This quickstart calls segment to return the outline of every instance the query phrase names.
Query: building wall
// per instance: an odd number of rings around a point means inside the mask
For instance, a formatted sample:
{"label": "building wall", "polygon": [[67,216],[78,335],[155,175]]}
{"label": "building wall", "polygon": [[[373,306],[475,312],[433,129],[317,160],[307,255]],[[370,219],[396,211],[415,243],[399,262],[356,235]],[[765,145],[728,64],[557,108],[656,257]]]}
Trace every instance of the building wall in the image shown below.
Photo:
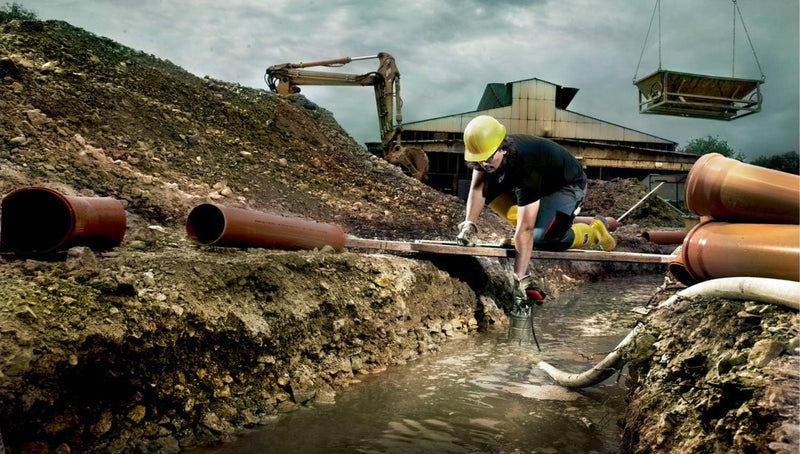
{"label": "building wall", "polygon": [[[420,146],[427,154],[430,161],[430,178],[428,184],[442,191],[465,197],[465,182],[469,180],[472,171],[463,163],[463,131],[470,120],[480,115],[491,115],[507,127],[507,133],[526,133],[550,138],[566,147],[583,163],[588,175],[593,178],[636,177],[641,179],[651,173],[687,173],[697,156],[675,153],[675,142],[565,109],[578,89],[562,87],[536,78],[504,84],[492,84],[492,96],[480,101],[484,109],[404,124],[401,143],[406,146]],[[497,98],[505,99],[507,105],[496,105],[504,103]],[[493,96],[503,92],[505,96]]]}

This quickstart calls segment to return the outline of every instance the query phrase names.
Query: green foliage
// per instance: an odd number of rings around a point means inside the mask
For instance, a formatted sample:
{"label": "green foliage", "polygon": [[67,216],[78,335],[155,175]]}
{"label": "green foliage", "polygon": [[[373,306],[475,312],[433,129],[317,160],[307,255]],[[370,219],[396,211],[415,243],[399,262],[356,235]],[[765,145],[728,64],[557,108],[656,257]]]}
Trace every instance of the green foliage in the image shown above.
{"label": "green foliage", "polygon": [[728,143],[723,139],[709,135],[705,137],[691,140],[689,142],[685,147],[678,148],[678,151],[697,155],[702,155],[710,153],[718,153],[726,157],[742,161],[745,157],[739,153],[735,153]]}
{"label": "green foliage", "polygon": [[0,24],[8,23],[13,20],[37,20],[37,14],[25,8],[21,5],[14,2],[12,3],[6,3],[4,6],[0,7]]}
{"label": "green foliage", "polygon": [[751,162],[751,164],[798,175],[800,175],[800,154],[796,151],[790,151],[779,155],[769,156],[760,156]]}

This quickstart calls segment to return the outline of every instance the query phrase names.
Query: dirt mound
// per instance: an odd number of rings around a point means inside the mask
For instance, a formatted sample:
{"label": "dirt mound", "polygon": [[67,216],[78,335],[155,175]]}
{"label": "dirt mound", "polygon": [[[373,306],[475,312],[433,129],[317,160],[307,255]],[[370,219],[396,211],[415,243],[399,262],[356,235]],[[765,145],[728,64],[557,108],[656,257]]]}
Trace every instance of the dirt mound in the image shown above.
{"label": "dirt mound", "polygon": [[[215,202],[283,215],[296,216],[340,225],[346,233],[361,237],[395,239],[452,239],[456,225],[463,217],[463,201],[435,191],[404,175],[400,169],[368,153],[341,129],[329,112],[297,94],[283,99],[270,92],[195,76],[168,62],[128,48],[58,21],[12,22],[1,27],[0,139],[4,145],[0,160],[0,193],[28,184],[43,184],[70,194],[112,196],[125,202],[127,210],[148,222],[181,228],[188,210],[202,202]],[[585,211],[617,214],[642,193],[634,179],[610,183],[597,182],[589,189]],[[481,221],[481,229],[490,241],[508,234],[508,227],[487,210]],[[633,213],[629,220],[652,216]]]}
{"label": "dirt mound", "polygon": [[[654,194],[644,199],[647,194],[646,187],[637,179],[590,180],[581,214],[594,215],[598,214],[618,218],[627,213],[629,213],[619,221],[623,225],[635,225],[643,229],[665,229],[684,228],[683,214],[679,210]],[[642,203],[633,210],[630,210],[640,202]]]}
{"label": "dirt mound", "polygon": [[115,197],[126,202],[126,209],[150,222],[180,227],[189,209],[205,200],[279,214],[337,223],[348,233],[359,236],[390,238],[449,238],[464,209],[460,200],[434,191],[404,175],[400,169],[370,155],[337,125],[330,113],[299,95],[282,98],[268,92],[189,74],[169,62],[124,47],[61,22],[11,22],[1,28],[0,96],[0,138],[3,144],[1,193],[25,184],[42,183],[68,192]]}

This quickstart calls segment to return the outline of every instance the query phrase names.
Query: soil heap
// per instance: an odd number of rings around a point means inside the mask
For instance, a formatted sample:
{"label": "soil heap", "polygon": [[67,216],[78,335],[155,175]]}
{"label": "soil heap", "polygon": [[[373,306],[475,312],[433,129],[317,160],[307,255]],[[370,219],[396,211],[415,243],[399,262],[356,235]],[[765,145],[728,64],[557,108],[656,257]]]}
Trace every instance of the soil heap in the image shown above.
{"label": "soil heap", "polygon": [[[0,26],[0,195],[23,186],[44,185],[68,195],[112,197],[124,203],[128,233],[119,247],[105,253],[80,247],[49,257],[0,256],[0,429],[7,452],[171,452],[215,441],[307,402],[334,402],[336,390],[350,385],[357,374],[372,373],[437,350],[442,343],[503,321],[510,282],[509,263],[487,259],[404,256],[353,252],[244,250],[200,246],[187,239],[184,222],[192,207],[209,202],[339,225],[348,234],[364,238],[399,239],[452,239],[465,211],[461,200],[432,190],[362,148],[341,128],[329,112],[298,94],[283,98],[269,92],[190,74],[169,62],[123,46],[60,21],[14,21]],[[682,228],[682,219],[654,198],[632,213],[618,234],[619,249],[663,252],[638,237],[640,226]],[[645,194],[635,179],[592,183],[582,214],[619,216]],[[609,271],[602,265],[559,263],[535,264],[542,285],[553,294]],[[481,240],[496,241],[512,233],[509,226],[487,210],[480,219]]]}

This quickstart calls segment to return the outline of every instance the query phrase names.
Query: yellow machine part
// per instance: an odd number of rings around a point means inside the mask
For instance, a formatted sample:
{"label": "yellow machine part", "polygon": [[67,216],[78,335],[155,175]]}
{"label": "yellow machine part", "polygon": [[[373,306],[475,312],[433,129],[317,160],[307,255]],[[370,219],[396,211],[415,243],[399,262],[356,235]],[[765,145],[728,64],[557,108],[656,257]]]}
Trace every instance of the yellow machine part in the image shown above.
{"label": "yellow machine part", "polygon": [[510,193],[504,193],[499,196],[490,202],[488,206],[506,220],[512,227],[516,227],[518,207],[515,203],[514,199]]}

